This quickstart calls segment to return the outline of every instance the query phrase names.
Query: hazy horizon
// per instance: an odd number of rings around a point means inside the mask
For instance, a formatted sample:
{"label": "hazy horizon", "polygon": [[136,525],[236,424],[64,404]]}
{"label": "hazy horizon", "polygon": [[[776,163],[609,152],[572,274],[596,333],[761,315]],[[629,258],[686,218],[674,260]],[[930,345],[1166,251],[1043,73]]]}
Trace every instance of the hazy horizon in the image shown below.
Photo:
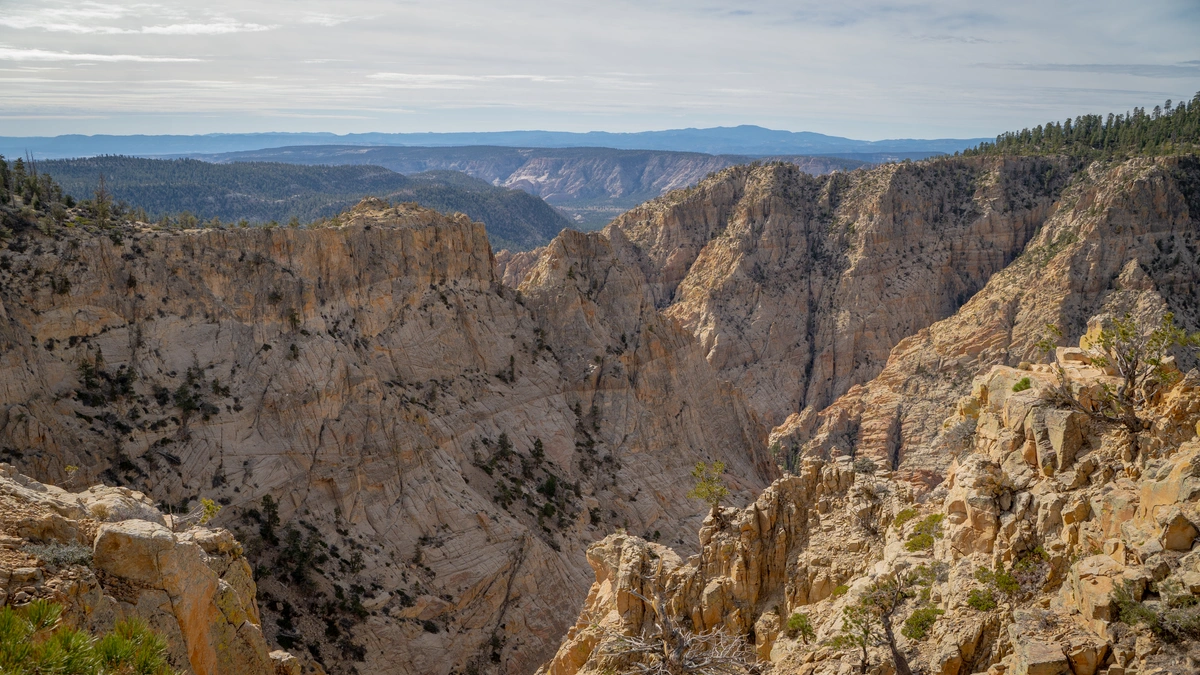
{"label": "hazy horizon", "polygon": [[175,0],[156,3],[21,1],[7,3],[0,23],[0,136],[305,132],[353,133],[480,132],[527,130],[628,132],[744,125],[866,140],[994,137],[996,133],[1086,113],[1118,112],[1192,97],[1200,87],[1200,5],[1191,0],[1166,0],[1134,6],[1122,2],[1005,3],[861,0],[838,4],[768,0],[751,5],[671,0],[640,2],[483,3],[457,0],[433,3],[356,0],[340,3],[216,0],[200,8]]}

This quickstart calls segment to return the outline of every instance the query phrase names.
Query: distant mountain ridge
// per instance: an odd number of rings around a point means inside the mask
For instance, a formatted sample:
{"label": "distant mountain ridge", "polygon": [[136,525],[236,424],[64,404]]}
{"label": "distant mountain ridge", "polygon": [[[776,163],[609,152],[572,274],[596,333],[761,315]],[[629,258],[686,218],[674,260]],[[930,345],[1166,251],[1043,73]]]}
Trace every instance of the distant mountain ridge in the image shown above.
{"label": "distant mountain ridge", "polygon": [[618,149],[660,150],[760,156],[787,154],[858,154],[953,153],[994,139],[902,139],[863,141],[815,133],[773,130],[751,125],[733,127],[693,128],[630,133],[529,131],[440,133],[365,133],[338,135],[331,133],[265,133],[186,135],[67,135],[51,137],[0,137],[0,155],[22,156],[29,152],[39,159],[69,158],[111,154],[153,156],[232,152],[301,145],[421,146],[436,147],[479,145],[514,147],[604,147]]}
{"label": "distant mountain ridge", "polygon": [[735,165],[777,160],[797,165],[801,170],[814,176],[868,166],[868,162],[846,158],[785,155],[762,158],[740,155],[717,155],[656,150],[624,150],[608,148],[515,148],[496,146],[439,147],[368,147],[348,145],[296,146],[192,157],[220,163],[252,161],[329,165],[364,164],[384,167],[405,174],[433,171],[458,171],[499,187],[522,190],[538,196],[570,216],[578,229],[597,229],[627,210],[667,192],[695,185],[708,175]]}
{"label": "distant mountain ridge", "polygon": [[205,221],[215,217],[230,223],[244,218],[252,222],[287,221],[294,216],[303,223],[337,214],[368,195],[398,201],[413,201],[440,212],[460,212],[484,224],[494,249],[525,250],[546,244],[571,222],[541,199],[522,191],[497,187],[460,173],[436,171],[407,176],[379,166],[307,166],[290,163],[253,162],[218,164],[189,159],[171,160],[106,156],[91,158],[38,162],[37,169],[52,176],[67,193],[79,199],[91,198],[102,173],[113,198],[146,210],[152,218],[189,212]]}

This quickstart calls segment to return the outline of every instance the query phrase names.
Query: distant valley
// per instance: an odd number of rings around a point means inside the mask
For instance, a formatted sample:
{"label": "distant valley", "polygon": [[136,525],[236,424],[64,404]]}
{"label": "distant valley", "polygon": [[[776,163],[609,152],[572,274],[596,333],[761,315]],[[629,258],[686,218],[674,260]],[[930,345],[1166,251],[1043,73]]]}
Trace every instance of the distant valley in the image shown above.
{"label": "distant valley", "polygon": [[38,162],[37,168],[55,178],[67,193],[78,199],[91,198],[102,174],[113,198],[144,209],[152,219],[189,213],[204,221],[217,218],[230,223],[245,219],[253,223],[286,222],[293,218],[305,223],[335,215],[369,195],[400,202],[411,201],[441,212],[461,212],[485,224],[494,249],[526,250],[545,244],[571,222],[542,200],[523,191],[497,187],[454,171],[428,171],[406,176],[378,166],[301,166],[294,164],[255,162],[217,164],[195,160],[165,160],[109,156],[95,158]]}
{"label": "distant valley", "polygon": [[602,148],[513,148],[493,146],[449,147],[368,147],[346,145],[298,146],[194,157],[215,162],[281,162],[330,165],[365,164],[383,167],[405,174],[442,170],[461,172],[495,186],[522,190],[545,200],[568,215],[579,230],[598,229],[628,209],[672,190],[693,186],[708,175],[731,166],[755,162],[782,161],[799,166],[804,172],[817,175],[869,166],[867,161],[843,158],[804,156],[780,156],[761,158],[739,155],[713,155],[700,153]]}

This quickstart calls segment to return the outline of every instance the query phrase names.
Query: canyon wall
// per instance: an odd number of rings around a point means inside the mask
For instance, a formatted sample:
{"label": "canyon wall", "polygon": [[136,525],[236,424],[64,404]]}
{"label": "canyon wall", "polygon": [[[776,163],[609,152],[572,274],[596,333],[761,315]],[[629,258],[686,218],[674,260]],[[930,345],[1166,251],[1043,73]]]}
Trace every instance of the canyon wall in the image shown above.
{"label": "canyon wall", "polygon": [[705,506],[685,497],[696,461],[724,460],[745,499],[776,475],[766,451],[766,428],[709,366],[683,329],[657,312],[640,276],[613,257],[601,236],[571,233],[554,242],[519,292],[498,283],[483,225],[417,208],[367,201],[349,214],[345,228],[173,232],[134,229],[99,235],[74,230],[14,240],[0,259],[0,446],[5,460],[38,477],[65,480],[69,465],[78,466],[77,479],[135,486],[170,508],[191,508],[204,496],[226,506],[218,521],[239,533],[259,570],[268,638],[307,653],[333,671],[387,673],[524,672],[548,656],[586,593],[585,545],[617,527],[677,543],[700,522]]}

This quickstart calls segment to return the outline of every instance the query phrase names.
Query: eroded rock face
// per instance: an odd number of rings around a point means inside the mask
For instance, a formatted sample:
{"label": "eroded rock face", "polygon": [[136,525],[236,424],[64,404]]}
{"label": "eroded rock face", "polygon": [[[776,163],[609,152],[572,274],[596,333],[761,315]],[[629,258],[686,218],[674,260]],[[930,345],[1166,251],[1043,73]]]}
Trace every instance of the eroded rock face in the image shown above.
{"label": "eroded rock face", "polygon": [[[82,467],[72,480],[126,483],[170,505],[210,498],[226,506],[218,521],[240,531],[260,574],[270,644],[306,646],[331,668],[379,673],[528,672],[549,656],[586,593],[589,576],[583,554],[586,544],[619,527],[674,543],[699,526],[706,507],[686,496],[695,462],[725,460],[741,500],[767,485],[776,470],[765,451],[766,427],[709,365],[688,333],[657,311],[641,274],[616,258],[603,236],[566,233],[530,265],[520,293],[499,283],[482,224],[413,207],[366,200],[335,228],[179,232],[131,230],[110,237],[71,231],[7,253],[0,289],[7,314],[0,335],[0,445],[30,473],[64,476],[69,463]],[[276,526],[262,499],[275,498]]]}
{"label": "eroded rock face", "polygon": [[[916,670],[954,675],[973,673],[1170,673],[1195,671],[1200,649],[1190,630],[1200,598],[1197,466],[1200,370],[1178,375],[1173,385],[1150,390],[1142,431],[1103,422],[1086,413],[1116,381],[1110,368],[1088,356],[1099,327],[1122,313],[1155,322],[1169,309],[1186,328],[1195,328],[1194,263],[1174,251],[1195,249],[1195,161],[1186,158],[1093,168],[1064,198],[1027,250],[952,316],[897,343],[879,377],[852,388],[828,409],[797,413],[771,434],[773,442],[797,444],[801,460],[753,505],[701,530],[702,552],[685,563],[656,564],[676,558],[637,539],[612,537],[592,548],[597,581],[579,622],[544,669],[558,674],[599,673],[613,666],[596,646],[613,634],[650,629],[646,607],[606,588],[662,592],[680,624],[722,630],[741,637],[780,674],[840,674],[859,667],[858,656],[826,645],[842,628],[842,611],[875,585],[922,566],[936,571],[936,583],[904,603],[892,622],[898,624],[920,607],[941,611],[924,637],[897,636],[898,647]],[[1082,342],[1056,351],[1054,364],[1026,364],[1048,320],[1067,328],[1066,340]],[[808,615],[817,635],[807,642],[774,628],[795,612]],[[1054,395],[1059,367],[1083,408],[1064,407]],[[776,500],[808,512],[808,520],[780,519],[781,510],[761,507]],[[891,655],[883,648],[870,653],[870,672],[892,672]],[[1136,618],[1140,611],[1165,622],[1154,630]]]}
{"label": "eroded rock face", "polygon": [[[39,597],[62,603],[69,620],[98,632],[110,630],[117,621],[127,616],[139,616],[167,639],[171,666],[178,671],[198,675],[275,675],[278,661],[292,663],[299,674],[302,663],[284,650],[270,654],[260,626],[255,585],[241,547],[228,531],[193,528],[179,534],[163,526],[164,518],[143,495],[125,489],[95,486],[82,493],[71,493],[54,486],[41,484],[15,472],[10,465],[0,465],[0,527],[5,538],[0,553],[3,600],[18,606]],[[93,548],[92,560],[67,564],[54,558],[53,549],[68,546]],[[109,505],[108,518],[117,510],[145,514],[148,518],[99,521],[94,517],[96,503]],[[59,526],[30,532],[23,523],[51,519]]]}
{"label": "eroded rock face", "polygon": [[[1160,673],[1189,672],[1200,647],[1191,633],[1154,632],[1130,617],[1133,604],[1142,612],[1162,612],[1164,625],[1178,626],[1199,615],[1200,579],[1194,522],[1198,491],[1191,483],[1200,454],[1200,438],[1169,446],[1151,431],[1142,440],[1159,453],[1128,458],[1127,431],[1085,417],[1074,422],[1079,435],[1074,462],[1047,467],[1038,455],[1031,417],[1064,429],[1049,389],[1057,383],[1046,372],[997,367],[975,381],[971,399],[961,402],[957,415],[978,416],[980,430],[965,455],[954,462],[943,487],[914,502],[921,490],[898,472],[856,473],[852,462],[808,458],[799,475],[780,478],[749,507],[707,520],[700,532],[701,553],[683,562],[668,549],[628,536],[611,536],[588,550],[596,579],[580,620],[542,672],[564,675],[600,673],[613,666],[613,636],[653,632],[653,615],[642,599],[662,595],[675,621],[699,632],[716,629],[743,638],[758,660],[772,662],[775,674],[833,674],[860,667],[858,651],[824,647],[842,631],[842,611],[878,584],[920,568],[934,570],[935,582],[903,602],[892,619],[899,626],[920,607],[941,612],[923,637],[898,636],[898,646],[914,670],[959,675],[984,672],[1060,675],[1122,669]],[[1200,394],[1191,375],[1160,396],[1151,417]],[[806,614],[817,635],[811,640],[779,629],[791,615]],[[1072,384],[1085,387],[1104,374],[1081,367],[1068,372]],[[888,651],[870,651],[871,672],[893,672]],[[927,544],[915,544],[919,532],[933,533]],[[1194,429],[1199,414],[1182,420]],[[1030,387],[1012,391],[1026,376]]]}
{"label": "eroded rock face", "polygon": [[604,230],[624,258],[642,267],[657,302],[696,336],[711,364],[746,393],[754,409],[773,425],[807,407],[820,410],[851,388],[878,375],[896,343],[953,312],[1018,255],[1047,215],[1068,174],[1064,166],[1041,160],[957,160],[910,165],[893,164],[873,170],[814,177],[785,164],[730,169],[686,192],[673,193],[628,212]]}
{"label": "eroded rock face", "polygon": [[[772,441],[810,455],[844,454],[852,448],[931,486],[941,481],[951,457],[962,452],[975,420],[965,416],[963,426],[946,428],[942,424],[969,392],[973,379],[995,364],[1014,366],[1037,359],[1036,342],[1044,335],[1047,322],[1060,326],[1069,345],[1085,335],[1091,317],[1131,315],[1156,319],[1169,309],[1183,328],[1196,331],[1200,299],[1192,281],[1200,271],[1194,258],[1179,253],[1195,245],[1195,212],[1189,207],[1194,181],[1200,170],[1194,159],[1136,160],[1110,167],[1095,165],[1078,174],[1078,181],[1062,193],[1052,212],[1020,256],[995,275],[952,316],[916,331],[896,344],[879,374],[861,386],[853,387],[825,410],[809,409],[790,418],[772,432]],[[1035,447],[1059,460],[1058,451],[1043,444]],[[1068,454],[1074,439],[1073,432],[1065,429]]]}

